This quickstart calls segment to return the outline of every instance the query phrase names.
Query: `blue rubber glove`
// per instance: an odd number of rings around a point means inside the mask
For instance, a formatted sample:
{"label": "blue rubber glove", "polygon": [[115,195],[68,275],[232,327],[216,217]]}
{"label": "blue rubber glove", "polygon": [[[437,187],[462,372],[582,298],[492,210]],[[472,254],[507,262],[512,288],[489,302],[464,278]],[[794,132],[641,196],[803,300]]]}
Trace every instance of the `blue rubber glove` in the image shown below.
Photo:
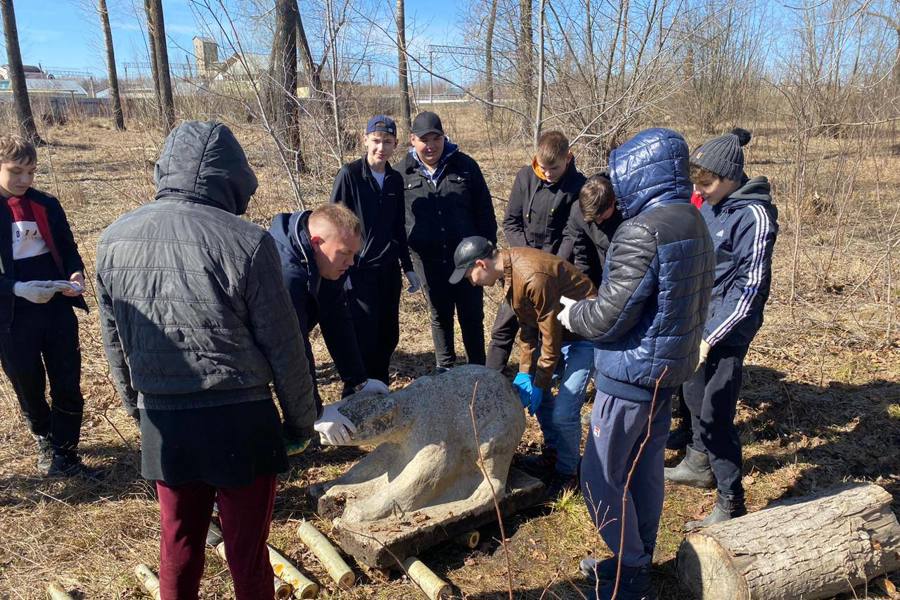
{"label": "blue rubber glove", "polygon": [[527,407],[530,415],[534,416],[538,409],[543,399],[545,392],[543,389],[533,385],[529,400],[529,404]]}
{"label": "blue rubber glove", "polygon": [[527,373],[519,372],[513,380],[513,386],[518,393],[523,408],[529,408],[531,401],[531,397],[534,389],[533,382],[533,376]]}

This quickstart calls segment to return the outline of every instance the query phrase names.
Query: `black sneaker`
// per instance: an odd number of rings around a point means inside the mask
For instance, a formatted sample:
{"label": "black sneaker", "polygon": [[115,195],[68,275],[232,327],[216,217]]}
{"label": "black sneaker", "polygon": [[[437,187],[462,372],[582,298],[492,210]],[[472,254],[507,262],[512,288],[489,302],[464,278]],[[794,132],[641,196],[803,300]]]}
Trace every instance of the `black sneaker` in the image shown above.
{"label": "black sneaker", "polygon": [[578,489],[578,479],[577,475],[568,475],[555,472],[548,482],[546,490],[546,496],[548,500],[554,500],[560,496],[566,491],[573,491]]}
{"label": "black sneaker", "polygon": [[47,476],[51,468],[53,457],[53,451],[51,442],[47,436],[34,435],[37,446],[37,459],[36,464],[38,473],[42,476]]}
{"label": "black sneaker", "polygon": [[92,480],[101,480],[103,476],[103,471],[85,465],[77,454],[57,454],[53,456],[51,464],[47,474],[48,477],[75,477]]}
{"label": "black sneaker", "polygon": [[557,454],[555,449],[545,446],[539,455],[531,455],[523,457],[516,461],[515,466],[527,474],[547,482],[552,478],[555,473]]}

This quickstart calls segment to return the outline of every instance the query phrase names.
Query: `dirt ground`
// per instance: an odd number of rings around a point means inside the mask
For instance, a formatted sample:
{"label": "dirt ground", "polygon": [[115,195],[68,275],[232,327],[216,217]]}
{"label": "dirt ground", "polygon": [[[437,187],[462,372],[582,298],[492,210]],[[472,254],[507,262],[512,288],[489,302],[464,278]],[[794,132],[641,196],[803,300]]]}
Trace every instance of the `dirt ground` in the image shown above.
{"label": "dirt ground", "polygon": [[[748,509],[757,511],[782,498],[806,494],[848,480],[876,482],[894,495],[894,511],[900,508],[900,343],[897,332],[897,253],[900,164],[895,141],[887,138],[863,156],[839,140],[816,140],[816,176],[797,194],[791,137],[783,129],[759,127],[748,151],[748,173],[771,176],[781,216],[773,286],[764,324],[747,357],[738,419],[744,448]],[[82,383],[87,401],[82,446],[86,462],[109,472],[103,483],[39,479],[34,471],[34,450],[6,378],[0,378],[0,599],[44,598],[47,583],[54,580],[85,598],[144,598],[131,569],[137,562],[158,566],[158,509],[152,485],[140,478],[139,437],[112,388],[102,350],[93,294],[89,288],[90,314],[80,316],[84,369]],[[162,141],[160,132],[133,126],[128,132],[114,133],[105,123],[95,121],[44,129],[50,145],[41,150],[37,186],[61,198],[90,272],[100,231],[118,216],[152,198],[152,165]],[[506,522],[516,598],[582,598],[576,564],[586,553],[609,554],[590,523],[581,495],[574,495]],[[304,487],[340,474],[361,455],[354,449],[328,449],[294,459],[292,471],[281,478],[270,541],[324,587],[320,598],[420,598],[410,582],[360,570],[361,585],[348,592],[338,591],[295,534],[300,518],[315,518]],[[506,564],[496,528],[482,531],[483,544],[473,551],[445,544],[421,558],[454,586],[458,597],[483,600],[508,597]],[[660,599],[671,600],[691,597],[678,583],[673,565],[684,522],[705,515],[714,503],[713,493],[668,486],[654,568]],[[529,159],[521,142],[511,148],[483,138],[477,124],[449,111],[444,123],[455,140],[479,161],[493,193],[499,222],[515,170]],[[262,131],[236,127],[262,184],[247,217],[266,226],[274,213],[297,208],[289,187]],[[434,367],[425,297],[403,295],[400,345],[395,356],[391,387],[401,387]],[[232,597],[227,568],[209,552],[202,590],[204,598]],[[315,339],[320,381],[326,401],[340,397],[335,371],[320,338]],[[307,207],[325,201],[337,165],[330,163],[321,176],[301,180]],[[883,578],[844,597],[889,598]],[[531,417],[521,450],[535,452],[541,435]],[[487,292],[485,325],[489,330],[500,295],[496,289]],[[692,147],[704,138],[687,132]],[[668,465],[679,459],[670,452]]]}

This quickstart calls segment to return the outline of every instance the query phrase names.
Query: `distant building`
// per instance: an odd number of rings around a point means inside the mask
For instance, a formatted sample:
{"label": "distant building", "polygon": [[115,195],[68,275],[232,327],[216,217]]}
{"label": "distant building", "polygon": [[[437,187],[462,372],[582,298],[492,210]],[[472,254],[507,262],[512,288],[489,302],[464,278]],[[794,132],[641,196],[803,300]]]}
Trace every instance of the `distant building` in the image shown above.
{"label": "distant building", "polygon": [[[45,73],[39,66],[27,65],[23,65],[23,69],[26,79],[52,79],[52,76]],[[9,80],[10,68],[8,64],[0,65],[0,80]]]}
{"label": "distant building", "polygon": [[[26,78],[26,86],[29,96],[54,96],[77,97],[88,97],[87,91],[77,82],[72,80],[58,79],[46,79]],[[8,95],[12,94],[11,82],[7,79],[0,79],[0,95]]]}

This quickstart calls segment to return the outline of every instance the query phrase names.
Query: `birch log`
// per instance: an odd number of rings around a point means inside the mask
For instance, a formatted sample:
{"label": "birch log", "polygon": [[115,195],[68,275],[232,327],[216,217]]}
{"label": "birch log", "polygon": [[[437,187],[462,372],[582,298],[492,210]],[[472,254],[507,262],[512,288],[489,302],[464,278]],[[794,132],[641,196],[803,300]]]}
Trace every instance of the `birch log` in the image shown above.
{"label": "birch log", "polygon": [[297,533],[306,546],[310,549],[322,564],[331,578],[343,589],[349,589],[356,583],[356,576],[331,543],[312,523],[304,520],[298,528]]}
{"label": "birch log", "polygon": [[900,525],[891,508],[891,495],[879,486],[871,484],[854,484],[790,502],[709,527],[688,535],[679,548],[677,560],[677,571],[682,582],[701,600],[778,600],[827,598],[850,591],[850,587],[863,584],[872,578],[900,568]]}

